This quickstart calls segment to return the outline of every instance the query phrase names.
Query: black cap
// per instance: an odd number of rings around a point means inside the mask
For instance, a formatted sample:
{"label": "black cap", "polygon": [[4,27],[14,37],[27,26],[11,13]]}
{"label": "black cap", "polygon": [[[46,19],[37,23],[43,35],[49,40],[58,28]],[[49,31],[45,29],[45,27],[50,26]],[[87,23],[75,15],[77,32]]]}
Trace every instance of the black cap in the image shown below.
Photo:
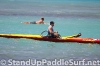
{"label": "black cap", "polygon": [[40,18],[43,20],[44,20],[44,18]]}
{"label": "black cap", "polygon": [[54,21],[50,21],[50,25],[55,23],[54,22]]}

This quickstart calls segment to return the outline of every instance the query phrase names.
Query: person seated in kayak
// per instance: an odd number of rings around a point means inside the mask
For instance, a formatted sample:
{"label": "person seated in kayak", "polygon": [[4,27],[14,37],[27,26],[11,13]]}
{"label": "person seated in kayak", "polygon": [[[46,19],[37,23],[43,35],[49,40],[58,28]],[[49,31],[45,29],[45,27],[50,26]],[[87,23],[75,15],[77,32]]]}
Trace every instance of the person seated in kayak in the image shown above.
{"label": "person seated in kayak", "polygon": [[44,22],[44,18],[39,19],[41,20],[30,22],[22,22],[20,23],[27,24],[49,24]]}
{"label": "person seated in kayak", "polygon": [[[54,27],[54,22],[52,21],[51,20],[50,25],[48,28],[48,35],[46,35],[50,38],[61,38],[61,36],[62,35],[58,34],[58,31],[54,32],[53,25]],[[81,36],[81,33],[79,33],[79,34],[71,36],[70,38],[79,37]]]}
{"label": "person seated in kayak", "polygon": [[54,27],[54,22],[52,21],[51,20],[50,25],[48,28],[48,35],[46,35],[50,38],[60,38],[60,34],[58,34],[58,31],[54,32],[53,25]]}

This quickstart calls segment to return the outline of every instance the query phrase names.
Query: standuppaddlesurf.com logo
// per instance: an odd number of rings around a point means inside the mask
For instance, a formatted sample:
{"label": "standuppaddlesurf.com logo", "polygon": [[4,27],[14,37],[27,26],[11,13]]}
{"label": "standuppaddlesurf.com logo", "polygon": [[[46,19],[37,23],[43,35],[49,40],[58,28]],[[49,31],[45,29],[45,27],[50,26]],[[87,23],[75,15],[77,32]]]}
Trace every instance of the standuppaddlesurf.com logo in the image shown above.
{"label": "standuppaddlesurf.com logo", "polygon": [[31,66],[29,65],[36,66],[41,66],[45,65],[50,66],[56,66],[67,65],[65,66],[70,65],[78,65],[76,66],[81,65],[85,65],[83,66],[91,65],[95,65],[100,66],[100,60],[95,60],[91,61],[84,59],[76,61],[77,60],[71,59],[67,60],[63,59],[57,59],[51,60],[43,59],[39,60],[35,59],[21,60],[17,60],[11,59],[6,60],[2,59],[1,61],[0,59],[0,65],[4,65],[5,66],[5,65],[14,66],[22,66],[20,65],[24,66],[22,65]]}

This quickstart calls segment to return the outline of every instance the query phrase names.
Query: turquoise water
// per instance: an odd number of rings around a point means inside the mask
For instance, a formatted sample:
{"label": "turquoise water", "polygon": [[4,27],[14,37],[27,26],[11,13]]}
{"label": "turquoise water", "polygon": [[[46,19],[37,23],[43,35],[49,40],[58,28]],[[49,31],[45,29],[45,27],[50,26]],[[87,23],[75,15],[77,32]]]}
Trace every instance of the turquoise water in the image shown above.
{"label": "turquoise water", "polygon": [[[48,26],[49,25],[32,25],[34,24],[27,25],[25,24],[21,24],[21,22],[30,21],[34,21],[39,19],[42,17],[44,17],[46,22],[54,21],[55,23],[54,29],[56,30],[63,36],[71,35],[76,34],[81,32],[82,34],[81,38],[82,37],[87,38],[100,38],[100,1],[98,0],[93,0],[89,1],[89,0],[86,1],[80,0],[81,1],[77,0],[72,1],[66,0],[59,0],[55,1],[51,0],[50,1],[44,0],[28,0],[30,1],[24,0],[9,0],[3,1],[5,0],[0,0],[0,33],[10,33],[33,34],[40,34],[42,31],[47,30]],[[51,60],[58,59],[63,59],[68,60],[72,59],[76,60],[80,60],[84,59],[89,60],[100,60],[100,46],[97,44],[91,45],[87,44],[71,43],[59,43],[43,41],[39,41],[28,39],[14,39],[0,38],[0,60],[5,59],[5,60],[12,59],[19,60],[38,59],[38,60],[45,59]],[[63,65],[62,65],[60,66],[65,66]],[[45,66],[47,66],[46,64]]]}

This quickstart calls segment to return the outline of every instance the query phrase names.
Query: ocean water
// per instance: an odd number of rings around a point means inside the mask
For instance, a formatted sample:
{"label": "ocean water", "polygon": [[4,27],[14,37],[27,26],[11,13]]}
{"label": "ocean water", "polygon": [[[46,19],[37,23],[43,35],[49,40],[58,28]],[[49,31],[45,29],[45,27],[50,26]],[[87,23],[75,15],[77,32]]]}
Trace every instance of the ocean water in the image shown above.
{"label": "ocean water", "polygon": [[[49,25],[35,25],[31,24],[27,25],[25,24],[21,24],[21,22],[30,21],[34,21],[38,20],[42,17],[44,17],[46,22],[54,21],[55,23],[54,29],[58,31],[61,35],[62,36],[67,36],[79,33],[83,33],[81,37],[86,38],[100,38],[100,1],[98,0],[47,0],[49,1],[45,0],[0,0],[0,33],[4,33],[5,34],[9,33],[30,34],[40,34],[42,31],[47,30],[48,26]],[[82,43],[83,44],[77,43],[59,43],[44,41],[40,41],[28,39],[9,39],[0,37],[0,66],[2,66],[1,61],[2,63],[2,59],[7,61],[10,59],[12,59],[18,61],[22,60],[26,61],[26,60],[30,59],[34,60],[35,59],[39,60],[46,59],[49,61],[51,61],[57,59],[63,59],[67,61],[71,59],[76,60],[76,61],[85,59],[86,60],[85,62],[89,60],[90,61],[96,60],[94,61],[100,60],[100,45],[96,44],[91,45]],[[92,66],[98,66],[96,65],[89,65]],[[46,65],[40,65],[43,66],[48,66]],[[67,66],[65,65],[60,65],[61,66]],[[22,65],[17,65],[20,66],[24,66]],[[59,66],[57,65],[55,65],[53,66]],[[6,66],[8,66],[7,63]],[[73,65],[71,66],[76,66],[74,65]],[[78,66],[83,66],[81,65],[80,65]]]}

